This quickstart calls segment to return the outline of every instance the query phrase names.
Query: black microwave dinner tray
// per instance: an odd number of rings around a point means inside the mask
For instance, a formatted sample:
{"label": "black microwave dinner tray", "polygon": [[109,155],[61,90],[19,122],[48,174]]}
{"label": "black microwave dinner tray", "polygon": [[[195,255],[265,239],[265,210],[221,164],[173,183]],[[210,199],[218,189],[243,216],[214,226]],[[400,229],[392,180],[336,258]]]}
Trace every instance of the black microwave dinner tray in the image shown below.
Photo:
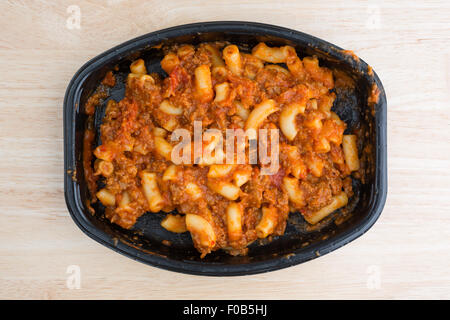
{"label": "black microwave dinner tray", "polygon": [[[67,89],[64,101],[64,151],[65,173],[65,199],[72,218],[82,231],[98,242],[128,257],[147,264],[169,270],[198,275],[221,276],[256,274],[288,267],[316,258],[339,248],[362,235],[376,222],[384,206],[387,192],[387,149],[386,145],[387,105],[383,87],[377,75],[364,61],[334,45],[304,33],[276,26],[249,22],[206,22],[179,26],[150,33],[124,43],[105,52],[86,63],[74,76]],[[358,127],[364,130],[362,145],[369,146],[371,151],[367,160],[366,177],[365,183],[353,180],[355,195],[350,199],[345,219],[336,224],[337,213],[316,228],[309,227],[299,213],[291,213],[285,234],[265,242],[255,242],[250,245],[248,256],[231,256],[220,250],[212,253],[201,259],[199,253],[194,249],[189,233],[175,234],[167,231],[159,225],[164,215],[147,213],[142,216],[131,230],[126,230],[110,222],[105,218],[101,204],[93,205],[97,212],[91,215],[86,204],[89,197],[82,165],[83,134],[88,118],[84,112],[84,105],[87,99],[94,91],[107,72],[117,66],[117,83],[110,93],[110,99],[120,100],[124,94],[123,80],[129,69],[130,62],[137,57],[144,58],[148,71],[164,74],[159,64],[163,54],[158,45],[169,45],[175,43],[188,43],[195,44],[208,41],[228,41],[238,45],[244,51],[263,41],[272,46],[289,45],[294,46],[300,56],[317,55],[321,65],[340,70],[351,77],[356,83],[355,89],[350,92],[337,92],[337,97],[333,110],[348,124],[348,131]],[[96,110],[94,122],[98,131],[106,102]],[[378,88],[379,94],[377,103],[369,105],[368,100],[373,88]],[[164,240],[170,241],[171,245],[166,245]]]}

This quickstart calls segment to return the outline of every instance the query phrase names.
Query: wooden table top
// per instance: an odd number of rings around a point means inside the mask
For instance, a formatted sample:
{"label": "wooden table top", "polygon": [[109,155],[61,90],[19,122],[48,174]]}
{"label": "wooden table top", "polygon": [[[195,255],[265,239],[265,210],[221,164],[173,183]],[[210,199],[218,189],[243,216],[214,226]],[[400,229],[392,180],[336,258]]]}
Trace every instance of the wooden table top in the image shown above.
{"label": "wooden table top", "polygon": [[[120,0],[86,1],[23,1],[0,1],[0,226],[0,298],[82,299],[87,298],[128,299],[197,299],[206,298],[227,299],[250,298],[300,299],[321,298],[450,298],[450,165],[450,24],[450,1],[384,1],[380,2],[342,1],[303,2],[299,1],[253,1],[231,0],[221,3],[213,1],[124,1]],[[63,97],[70,79],[82,64],[103,51],[132,38],[156,30],[187,23],[220,20],[238,20],[262,22],[288,27],[311,34],[354,52],[372,66],[383,82],[388,99],[388,168],[389,190],[385,208],[379,220],[367,234],[337,251],[304,264],[274,272],[253,276],[222,278],[191,276],[153,268],[124,257],[88,238],[72,221],[65,205],[63,182]],[[71,276],[81,271],[79,290]]]}

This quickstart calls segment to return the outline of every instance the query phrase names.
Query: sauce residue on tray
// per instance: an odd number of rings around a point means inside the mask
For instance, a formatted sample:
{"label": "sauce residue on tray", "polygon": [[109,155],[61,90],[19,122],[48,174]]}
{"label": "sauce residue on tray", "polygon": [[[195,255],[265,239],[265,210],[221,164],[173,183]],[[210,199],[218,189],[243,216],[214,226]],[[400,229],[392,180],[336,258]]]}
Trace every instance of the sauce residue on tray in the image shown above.
{"label": "sauce residue on tray", "polygon": [[368,98],[368,105],[377,104],[379,100],[380,91],[376,83],[373,83],[370,92],[370,94]]}
{"label": "sauce residue on tray", "polygon": [[344,54],[349,56],[355,60],[355,62],[359,62],[360,60],[358,56],[351,50],[342,50],[341,52]]}

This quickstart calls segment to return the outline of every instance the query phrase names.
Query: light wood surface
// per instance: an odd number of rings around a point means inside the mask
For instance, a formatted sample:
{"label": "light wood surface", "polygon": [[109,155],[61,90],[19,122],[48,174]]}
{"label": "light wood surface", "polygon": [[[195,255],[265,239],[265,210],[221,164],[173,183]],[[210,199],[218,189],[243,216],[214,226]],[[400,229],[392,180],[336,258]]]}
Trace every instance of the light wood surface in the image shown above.
{"label": "light wood surface", "polygon": [[[262,298],[270,299],[349,298],[450,298],[450,93],[450,1],[247,1],[239,0],[217,1],[133,1],[110,0],[29,1],[0,1],[0,298],[64,299],[75,298],[139,299]],[[387,202],[380,219],[367,234],[341,249],[311,262],[279,271],[253,276],[222,278],[192,276],[170,272],[150,267],[119,255],[85,236],[71,220],[65,205],[63,186],[63,150],[62,107],[65,90],[72,76],[84,62],[113,46],[145,33],[180,24],[215,20],[243,20],[270,23],[306,32],[354,52],[371,65],[383,81],[388,101],[388,150],[389,188]],[[81,289],[69,289],[67,268],[72,265],[80,266]],[[78,6],[81,13],[80,29],[68,29],[67,20],[74,13],[66,11],[70,5]]]}

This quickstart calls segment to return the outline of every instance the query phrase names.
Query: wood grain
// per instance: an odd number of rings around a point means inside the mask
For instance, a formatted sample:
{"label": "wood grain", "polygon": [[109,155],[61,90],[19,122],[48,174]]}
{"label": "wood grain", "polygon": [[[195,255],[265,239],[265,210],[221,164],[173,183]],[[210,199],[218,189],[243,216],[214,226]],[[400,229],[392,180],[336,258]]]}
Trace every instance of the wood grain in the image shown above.
{"label": "wood grain", "polygon": [[[446,1],[323,1],[319,3],[298,1],[165,1],[24,1],[0,1],[0,226],[0,298],[55,299],[105,298],[110,299],[190,299],[213,298],[224,299],[253,298],[300,299],[323,298],[411,298],[450,298],[450,147],[450,61],[450,2]],[[225,279],[184,275],[153,268],[126,258],[96,243],[83,234],[72,221],[65,206],[63,191],[63,149],[62,106],[65,89],[76,70],[87,60],[117,44],[148,32],[185,23],[215,20],[245,20],[276,24],[309,33],[347,49],[351,49],[374,68],[384,83],[388,101],[388,147],[389,189],[387,202],[381,218],[367,234],[342,249],[305,264],[266,274]],[[67,289],[68,265],[79,265],[81,272],[81,289]],[[80,30],[66,28],[69,5],[77,5],[81,12]]]}

